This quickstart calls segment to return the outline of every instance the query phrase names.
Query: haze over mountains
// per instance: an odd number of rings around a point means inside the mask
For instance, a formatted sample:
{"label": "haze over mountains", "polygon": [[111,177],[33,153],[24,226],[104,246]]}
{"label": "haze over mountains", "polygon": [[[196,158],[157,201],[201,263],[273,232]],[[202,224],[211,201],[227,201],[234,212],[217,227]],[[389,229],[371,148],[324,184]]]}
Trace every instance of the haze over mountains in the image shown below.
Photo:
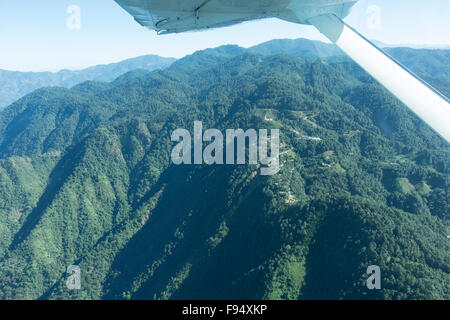
{"label": "haze over mountains", "polygon": [[[0,70],[0,110],[25,95],[39,88],[53,86],[69,88],[82,82],[90,80],[108,82],[127,72],[137,69],[152,71],[167,68],[177,59],[171,58],[165,58],[153,55],[148,55],[129,59],[116,63],[95,66],[78,71],[64,70],[55,73],[51,72],[24,72]],[[271,41],[249,48],[248,52],[265,55],[284,54],[290,54],[303,57],[318,57],[323,58],[343,55],[342,51],[334,45],[305,39],[280,39]],[[450,72],[447,50],[414,50],[410,48],[396,48],[389,46],[385,50],[414,69],[422,68],[415,72],[423,74],[425,70],[419,62],[417,67],[413,63],[419,59],[418,55],[425,54],[429,59],[433,58],[434,76],[439,76],[438,72],[445,73],[446,78]]]}
{"label": "haze over mountains", "polygon": [[77,71],[67,70],[62,70],[58,72],[25,72],[0,70],[0,109],[10,104],[25,95],[39,88],[44,87],[56,86],[69,88],[75,85],[88,80],[103,81],[111,81],[123,74],[131,70],[140,69],[151,71],[166,68],[176,60],[172,58],[165,58],[153,55],[148,55],[130,59],[115,63],[96,66]]}
{"label": "haze over mountains", "polygon": [[[327,45],[288,40],[271,42],[251,49],[229,46],[201,51],[174,62],[164,70],[137,70],[126,73],[111,82],[86,81],[71,88],[41,88],[27,95],[0,112],[0,299],[359,299],[450,299],[450,223],[449,200],[450,156],[448,144],[354,63],[340,56]],[[171,134],[177,127],[192,130],[196,120],[203,121],[205,128],[279,129],[281,144],[281,172],[273,176],[260,176],[256,165],[173,165],[170,160]],[[448,70],[450,51],[401,49],[391,52],[447,95],[450,91]],[[73,292],[66,288],[66,268],[74,264],[81,267],[82,290]],[[368,290],[366,286],[366,268],[371,265],[379,265],[382,272],[382,290]]]}
{"label": "haze over mountains", "polygon": [[444,45],[446,44],[438,45],[433,45],[407,44],[388,44],[380,41],[374,40],[372,42],[381,48],[392,48],[405,47],[415,49],[419,49],[440,50],[450,50],[450,45]]}

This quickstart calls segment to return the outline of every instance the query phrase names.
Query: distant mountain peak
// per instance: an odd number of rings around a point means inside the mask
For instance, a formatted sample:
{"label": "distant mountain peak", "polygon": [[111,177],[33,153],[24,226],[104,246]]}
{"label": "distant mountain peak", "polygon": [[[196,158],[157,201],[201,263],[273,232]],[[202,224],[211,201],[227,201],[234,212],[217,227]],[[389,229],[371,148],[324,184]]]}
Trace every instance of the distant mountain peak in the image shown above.
{"label": "distant mountain peak", "polygon": [[144,69],[149,71],[153,71],[159,69],[163,69],[171,65],[177,59],[171,58],[165,58],[154,55],[145,55],[139,57],[127,59],[123,61],[115,63],[105,64],[89,67],[81,70],[72,70],[64,69],[57,72],[24,72],[0,70],[0,109],[7,106],[20,98],[36,89],[43,87],[59,86],[68,88],[88,80],[103,81],[110,82],[126,72],[136,69]]}

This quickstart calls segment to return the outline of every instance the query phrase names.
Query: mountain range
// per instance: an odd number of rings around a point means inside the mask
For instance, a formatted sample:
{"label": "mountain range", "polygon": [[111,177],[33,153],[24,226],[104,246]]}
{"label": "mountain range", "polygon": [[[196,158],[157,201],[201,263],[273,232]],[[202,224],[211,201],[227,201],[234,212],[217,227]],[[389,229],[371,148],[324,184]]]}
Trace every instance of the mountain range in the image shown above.
{"label": "mountain range", "polygon": [[416,49],[443,50],[450,50],[450,45],[441,44],[433,45],[428,44],[430,45],[422,44],[424,45],[418,44],[388,44],[380,41],[374,40],[372,40],[372,42],[381,48],[392,48],[405,47],[409,48]]}
{"label": "mountain range", "polygon": [[69,88],[75,85],[88,80],[103,81],[110,81],[127,72],[136,69],[143,69],[151,71],[165,68],[176,60],[172,58],[165,58],[153,55],[148,55],[130,59],[115,63],[91,67],[78,71],[66,70],[62,70],[58,72],[25,72],[2,70],[0,68],[0,110],[27,94],[41,87],[47,87],[56,86]]}
{"label": "mountain range", "polygon": [[[173,58],[165,58],[153,55],[147,55],[129,59],[120,62],[90,67],[79,71],[65,70],[57,72],[25,72],[0,70],[0,110],[27,94],[39,88],[55,86],[69,88],[85,81],[102,81],[109,82],[130,71],[137,69],[152,71],[166,68],[177,60]],[[322,58],[344,56],[343,52],[334,45],[305,39],[277,39],[249,48],[248,52],[265,55],[284,54],[313,58],[317,57]],[[444,72],[446,77],[441,77],[441,83],[449,76],[449,66],[448,50],[440,50],[427,48],[413,49],[406,47],[399,48],[389,45],[382,45],[387,52],[404,62],[414,70],[418,69],[422,76],[429,76],[426,71],[432,69],[434,76],[438,76]],[[435,60],[424,69],[420,63],[416,63],[420,58],[425,64],[430,58]],[[424,55],[429,59],[421,59],[419,55]]]}
{"label": "mountain range", "polygon": [[[227,46],[201,51],[174,62],[163,70],[136,70],[125,73],[111,82],[87,81],[69,88],[49,87],[38,89],[0,111],[0,299],[450,299],[449,145],[360,68],[329,45],[283,39],[248,49]],[[180,127],[193,132],[194,121],[202,121],[205,128],[230,129],[280,129],[280,172],[272,176],[261,176],[259,165],[174,165],[171,161],[171,133]],[[389,52],[447,95],[450,91],[448,70],[450,51],[400,48]],[[382,290],[368,290],[366,269],[373,264],[381,268]],[[80,266],[82,290],[68,291],[66,269],[72,265]]]}

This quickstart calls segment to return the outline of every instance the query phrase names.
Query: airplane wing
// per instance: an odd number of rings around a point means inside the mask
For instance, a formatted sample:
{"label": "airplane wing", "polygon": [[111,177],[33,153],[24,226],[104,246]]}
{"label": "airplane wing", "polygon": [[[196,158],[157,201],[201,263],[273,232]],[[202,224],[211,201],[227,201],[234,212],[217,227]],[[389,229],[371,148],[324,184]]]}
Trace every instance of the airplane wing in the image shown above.
{"label": "airplane wing", "polygon": [[245,21],[273,17],[296,23],[313,25],[322,33],[405,104],[448,142],[450,142],[450,104],[448,99],[418,77],[413,74],[341,20],[348,15],[353,5],[359,0],[114,0],[132,15],[138,23],[151,29],[156,30],[159,34],[174,33],[220,27],[231,25]]}
{"label": "airplane wing", "polygon": [[176,33],[202,30],[227,26],[246,21],[275,17],[296,23],[309,24],[308,19],[313,16],[332,13],[342,18],[346,16],[357,0],[232,0],[115,0],[118,4],[134,17],[137,22],[143,26],[155,30],[160,34]]}
{"label": "airplane wing", "polygon": [[267,8],[274,7],[273,2],[269,0],[264,0],[260,1],[262,5],[259,10],[241,5],[237,8],[226,4],[231,1],[203,0],[143,0],[115,0],[118,4],[133,16],[138,23],[156,31],[160,34],[177,33],[189,31],[194,31],[227,26],[246,21],[270,17],[267,14]]}

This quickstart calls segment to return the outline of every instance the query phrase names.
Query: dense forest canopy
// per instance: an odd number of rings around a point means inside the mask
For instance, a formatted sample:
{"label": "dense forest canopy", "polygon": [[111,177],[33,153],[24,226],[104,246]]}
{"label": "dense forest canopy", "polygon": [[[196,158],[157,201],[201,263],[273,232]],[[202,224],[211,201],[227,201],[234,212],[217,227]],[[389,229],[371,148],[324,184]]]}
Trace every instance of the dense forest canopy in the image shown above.
{"label": "dense forest canopy", "polygon": [[[326,48],[298,51],[292,43],[280,41],[247,50],[233,45],[198,52],[157,71],[136,70],[125,74],[110,83],[89,81],[70,88],[40,88],[0,112],[0,299],[177,299],[217,298],[242,299],[450,299],[449,145],[356,65]],[[281,171],[275,176],[260,176],[256,165],[173,165],[170,160],[171,132],[178,128],[192,129],[194,121],[202,121],[207,128],[279,129],[281,142]],[[400,49],[392,49],[392,54],[406,57],[404,63],[448,95],[450,89],[448,71],[450,51]],[[366,267],[379,265],[382,273],[382,290],[368,290],[366,286]],[[79,265],[82,276],[82,290],[68,291],[66,270],[69,265]],[[303,40],[303,48],[318,47]]]}

